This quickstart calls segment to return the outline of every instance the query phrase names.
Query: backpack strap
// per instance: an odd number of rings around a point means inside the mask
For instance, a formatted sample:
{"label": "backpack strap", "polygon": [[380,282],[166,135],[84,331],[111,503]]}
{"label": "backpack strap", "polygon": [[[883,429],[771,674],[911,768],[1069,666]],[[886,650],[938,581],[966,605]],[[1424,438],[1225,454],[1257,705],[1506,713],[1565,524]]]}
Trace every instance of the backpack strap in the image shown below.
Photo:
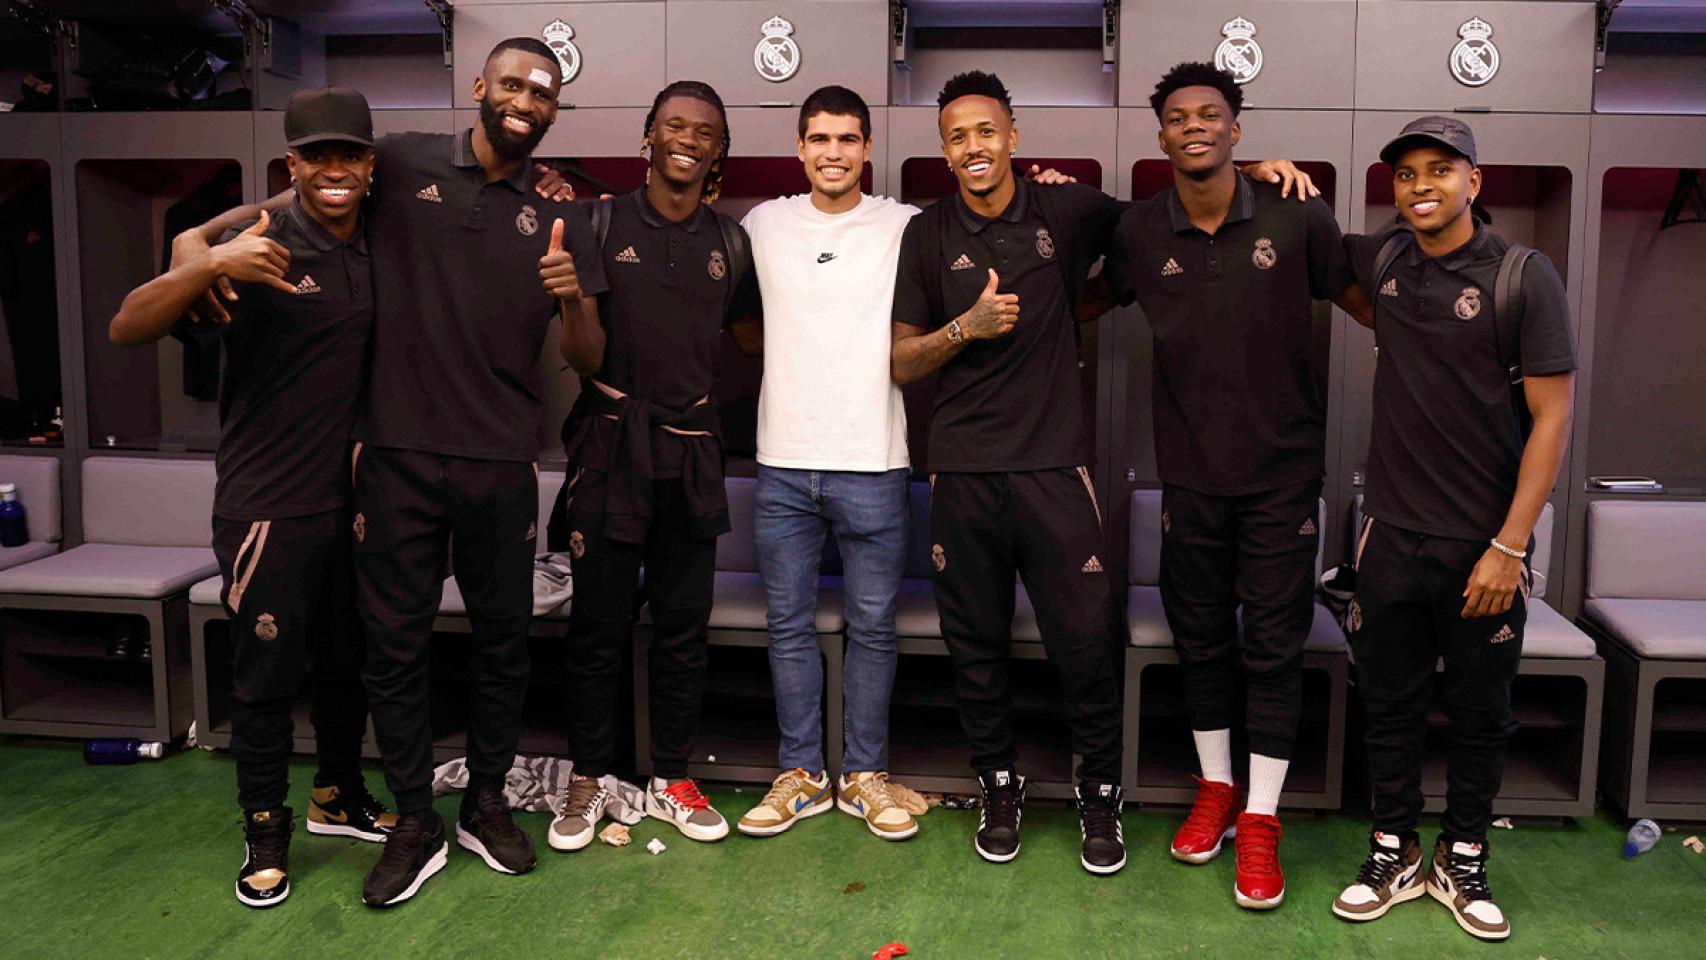
{"label": "backpack strap", "polygon": [[745,233],[734,219],[719,212],[713,211],[729,258],[730,272],[729,276],[731,293],[739,289],[741,284],[751,268],[751,257]]}
{"label": "backpack strap", "polygon": [[1386,240],[1378,252],[1375,260],[1373,280],[1376,297],[1378,293],[1378,288],[1387,271],[1400,253],[1412,243],[1412,234],[1406,230],[1397,230]]}
{"label": "backpack strap", "polygon": [[[1498,346],[1500,362],[1509,371],[1511,385],[1522,384],[1523,377],[1520,364],[1520,329],[1525,307],[1522,289],[1522,273],[1527,262],[1536,251],[1532,247],[1512,242],[1504,254],[1496,277],[1494,295],[1497,322],[1494,327],[1495,342]],[[1500,335],[1500,329],[1508,320],[1518,334],[1508,346]]]}
{"label": "backpack strap", "polygon": [[599,251],[602,251],[606,243],[613,215],[613,209],[614,199],[599,198],[593,201],[590,213],[591,221]]}

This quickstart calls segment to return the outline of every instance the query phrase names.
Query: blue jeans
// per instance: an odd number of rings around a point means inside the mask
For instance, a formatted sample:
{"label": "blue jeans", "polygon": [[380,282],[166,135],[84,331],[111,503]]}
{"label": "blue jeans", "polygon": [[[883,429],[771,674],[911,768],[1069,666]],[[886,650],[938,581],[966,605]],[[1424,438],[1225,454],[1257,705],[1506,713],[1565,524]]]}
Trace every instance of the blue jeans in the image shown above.
{"label": "blue jeans", "polygon": [[843,775],[885,769],[889,703],[896,663],[895,604],[905,558],[908,505],[908,470],[898,469],[880,473],[826,472],[758,466],[754,527],[759,572],[767,595],[770,661],[781,737],[779,760],[782,769],[802,768],[814,774],[826,769],[821,707],[824,672],[815,627],[821,557],[826,534],[833,534],[843,561],[847,634],[843,688],[845,704]]}

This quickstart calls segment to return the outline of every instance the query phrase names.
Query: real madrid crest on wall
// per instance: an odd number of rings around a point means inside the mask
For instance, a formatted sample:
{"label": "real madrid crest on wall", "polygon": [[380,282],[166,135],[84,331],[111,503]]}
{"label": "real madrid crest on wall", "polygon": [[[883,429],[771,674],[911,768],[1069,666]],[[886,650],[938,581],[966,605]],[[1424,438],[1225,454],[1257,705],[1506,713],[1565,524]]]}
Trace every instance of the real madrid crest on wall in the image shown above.
{"label": "real madrid crest on wall", "polygon": [[544,26],[542,35],[545,42],[556,54],[562,74],[562,83],[566,85],[575,79],[581,66],[581,53],[572,41],[574,34],[572,27],[559,18]]}
{"label": "real madrid crest on wall", "polygon": [[1214,62],[1217,68],[1231,73],[1238,84],[1248,83],[1257,77],[1263,65],[1263,56],[1261,48],[1254,38],[1257,28],[1251,21],[1240,16],[1223,25],[1222,32],[1224,38],[1215,51]]}
{"label": "real madrid crest on wall", "polygon": [[761,25],[763,37],[756,46],[754,52],[754,67],[761,77],[772,82],[783,82],[792,77],[800,67],[801,53],[799,46],[792,38],[794,27],[790,22],[778,16],[774,16]]}
{"label": "real madrid crest on wall", "polygon": [[1461,39],[1451,51],[1449,62],[1450,71],[1456,80],[1465,85],[1473,87],[1483,85],[1492,80],[1499,69],[1500,59],[1499,51],[1490,39],[1494,31],[1492,26],[1477,16],[1459,26],[1458,33]]}

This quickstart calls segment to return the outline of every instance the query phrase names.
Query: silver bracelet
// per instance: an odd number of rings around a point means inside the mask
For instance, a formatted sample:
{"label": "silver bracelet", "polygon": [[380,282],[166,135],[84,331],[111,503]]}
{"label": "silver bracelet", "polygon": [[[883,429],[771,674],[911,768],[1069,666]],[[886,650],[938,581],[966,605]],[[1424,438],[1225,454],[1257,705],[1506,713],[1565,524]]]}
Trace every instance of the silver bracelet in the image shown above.
{"label": "silver bracelet", "polygon": [[1526,551],[1519,551],[1505,545],[1494,538],[1489,541],[1492,547],[1502,553],[1515,559],[1522,560],[1526,559]]}

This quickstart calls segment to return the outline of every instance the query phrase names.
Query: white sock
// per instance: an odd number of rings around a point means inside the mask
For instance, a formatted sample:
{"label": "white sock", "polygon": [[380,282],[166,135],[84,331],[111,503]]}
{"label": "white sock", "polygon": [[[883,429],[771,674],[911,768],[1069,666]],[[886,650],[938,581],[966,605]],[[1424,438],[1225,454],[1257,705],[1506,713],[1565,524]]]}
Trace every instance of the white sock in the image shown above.
{"label": "white sock", "polygon": [[1193,736],[1204,780],[1231,785],[1233,781],[1229,729],[1220,729],[1207,731],[1193,730]]}
{"label": "white sock", "polygon": [[1246,809],[1247,813],[1273,816],[1277,815],[1277,806],[1289,766],[1289,761],[1252,753],[1250,759],[1250,779]]}

